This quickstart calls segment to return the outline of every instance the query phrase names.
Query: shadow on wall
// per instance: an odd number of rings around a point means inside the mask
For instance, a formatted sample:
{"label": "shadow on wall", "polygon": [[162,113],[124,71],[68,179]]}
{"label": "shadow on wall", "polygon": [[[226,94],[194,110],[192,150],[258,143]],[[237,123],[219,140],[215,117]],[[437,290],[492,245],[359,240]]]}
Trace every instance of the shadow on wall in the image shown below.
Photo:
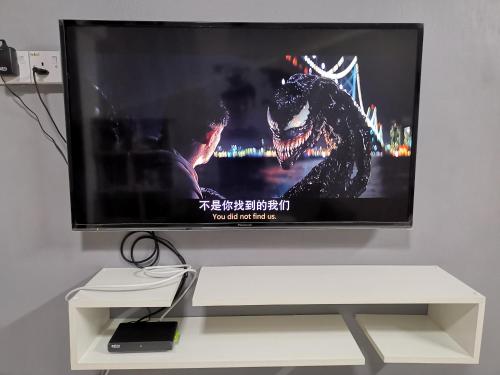
{"label": "shadow on wall", "polygon": [[[350,249],[377,248],[405,250],[410,249],[410,231],[405,229],[329,229],[291,230],[225,229],[200,231],[194,230],[157,232],[162,236],[172,241],[179,249],[204,249],[227,250],[250,249],[275,250],[284,249],[297,250],[313,248]],[[126,232],[81,232],[82,250],[116,250]]]}
{"label": "shadow on wall", "polygon": [[37,368],[37,374],[56,374],[61,375],[70,373],[69,348],[68,315],[63,293],[61,294],[0,330],[0,375],[17,375],[32,374],[34,369]]}

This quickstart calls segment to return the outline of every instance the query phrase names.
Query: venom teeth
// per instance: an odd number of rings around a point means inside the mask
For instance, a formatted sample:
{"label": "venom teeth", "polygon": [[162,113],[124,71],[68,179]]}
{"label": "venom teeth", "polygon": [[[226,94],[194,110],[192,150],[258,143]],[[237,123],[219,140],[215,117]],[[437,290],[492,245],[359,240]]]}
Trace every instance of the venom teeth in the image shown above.
{"label": "venom teeth", "polygon": [[282,140],[275,138],[273,140],[273,144],[277,152],[277,155],[280,161],[282,161],[291,157],[296,149],[304,144],[308,140],[312,133],[312,129],[309,129],[307,132],[300,136],[293,139],[286,140]]}

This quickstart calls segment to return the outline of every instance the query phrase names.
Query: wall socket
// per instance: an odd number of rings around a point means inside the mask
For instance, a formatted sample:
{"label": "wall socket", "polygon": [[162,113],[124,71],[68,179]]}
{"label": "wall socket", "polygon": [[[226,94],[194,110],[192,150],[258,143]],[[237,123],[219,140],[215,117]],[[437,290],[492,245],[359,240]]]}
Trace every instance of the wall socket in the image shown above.
{"label": "wall socket", "polygon": [[[17,51],[17,55],[20,75],[16,77],[12,76],[4,76],[5,81],[9,84],[23,84],[25,85],[34,84],[32,69],[34,66],[48,70],[49,74],[45,76],[37,75],[37,83],[41,85],[50,84],[62,84],[61,56],[59,51]],[[2,81],[0,81],[0,85],[4,85]]]}
{"label": "wall socket", "polygon": [[[30,71],[32,76],[32,69],[36,67],[45,69],[49,71],[49,74],[44,76],[42,75],[36,75],[37,83],[42,84],[62,84],[61,61],[61,56],[59,51],[29,51]],[[34,84],[33,76],[32,78]]]}

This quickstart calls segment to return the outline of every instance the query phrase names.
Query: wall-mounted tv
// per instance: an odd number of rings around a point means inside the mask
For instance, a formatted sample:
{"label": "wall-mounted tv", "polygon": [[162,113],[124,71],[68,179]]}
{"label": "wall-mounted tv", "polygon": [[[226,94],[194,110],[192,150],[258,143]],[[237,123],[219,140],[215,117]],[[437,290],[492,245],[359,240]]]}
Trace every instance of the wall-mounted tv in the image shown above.
{"label": "wall-mounted tv", "polygon": [[72,221],[74,229],[148,228],[153,229],[235,227],[412,226],[418,110],[423,32],[422,24],[212,23],[104,21],[64,20],[60,22],[70,174]]}

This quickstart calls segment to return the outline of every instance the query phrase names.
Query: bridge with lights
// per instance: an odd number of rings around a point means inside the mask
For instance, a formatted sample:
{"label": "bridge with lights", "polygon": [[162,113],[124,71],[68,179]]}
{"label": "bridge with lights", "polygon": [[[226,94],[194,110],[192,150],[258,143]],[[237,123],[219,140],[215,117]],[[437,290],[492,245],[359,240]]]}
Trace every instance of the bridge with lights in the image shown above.
{"label": "bridge with lights", "polygon": [[303,68],[305,73],[315,73],[323,77],[331,79],[336,83],[352,97],[365,117],[367,124],[370,128],[373,136],[379,145],[380,151],[384,146],[383,133],[381,124],[378,123],[377,114],[377,107],[372,104],[365,109],[363,102],[360,77],[358,60],[357,56],[342,56],[333,67],[327,67],[324,62],[320,63],[316,55],[304,55],[301,58],[306,66],[303,66],[296,57],[286,56],[287,60],[291,61],[293,65]]}

